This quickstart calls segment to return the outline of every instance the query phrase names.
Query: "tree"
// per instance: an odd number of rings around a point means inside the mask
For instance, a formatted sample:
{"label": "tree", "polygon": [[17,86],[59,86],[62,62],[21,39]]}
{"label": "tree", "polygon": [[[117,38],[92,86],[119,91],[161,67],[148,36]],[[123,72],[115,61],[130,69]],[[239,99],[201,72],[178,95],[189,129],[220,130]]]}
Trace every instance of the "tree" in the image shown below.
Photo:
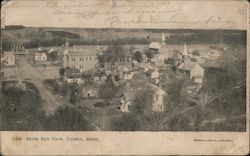
{"label": "tree", "polygon": [[133,56],[133,59],[140,63],[143,61],[143,56],[141,52],[140,51],[136,51]]}
{"label": "tree", "polygon": [[64,76],[65,70],[64,68],[60,68],[59,71],[60,76]]}
{"label": "tree", "polygon": [[149,58],[153,58],[154,57],[154,53],[152,52],[148,49],[146,50],[145,51],[145,55]]}
{"label": "tree", "polygon": [[79,130],[77,131],[88,130],[92,130],[92,127],[84,115],[84,113],[80,110],[74,106],[64,106],[66,107],[60,106],[62,107],[59,107],[53,116],[47,118],[47,120],[44,125],[44,126],[46,130],[59,131],[74,131]]}
{"label": "tree", "polygon": [[129,48],[129,52],[133,52],[135,49],[135,47],[131,45]]}
{"label": "tree", "polygon": [[176,65],[176,59],[174,58],[168,58],[166,61],[166,63],[171,65],[174,66]]}
{"label": "tree", "polygon": [[78,97],[80,92],[79,87],[76,83],[73,83],[73,84],[69,86],[70,92],[70,100],[69,98],[70,103],[75,104],[76,104]]}
{"label": "tree", "polygon": [[185,84],[184,80],[177,80],[173,81],[173,82],[169,84],[168,91],[167,91],[169,96],[172,100],[172,101],[178,105],[183,101],[185,101],[185,96],[183,94],[183,89]]}
{"label": "tree", "polygon": [[109,130],[116,131],[134,131],[143,130],[141,129],[143,126],[142,122],[143,120],[140,116],[135,114],[136,113],[127,113],[129,114],[124,114],[121,116],[117,118],[117,117],[111,119],[111,121],[110,125],[111,129]]}
{"label": "tree", "polygon": [[58,58],[58,52],[55,51],[49,54],[49,58],[53,61],[56,61]]}
{"label": "tree", "polygon": [[31,89],[28,89],[25,91],[15,87],[11,88],[5,89],[3,91],[3,97],[1,97],[1,107],[0,111],[1,117],[1,127],[0,125],[1,130],[42,130],[42,120],[44,116],[43,115],[44,113],[41,108],[41,98],[39,94]]}
{"label": "tree", "polygon": [[117,92],[117,88],[113,85],[112,80],[108,80],[107,83],[103,84],[100,88],[99,90],[99,94],[101,98],[105,99],[106,102],[110,101],[113,97],[114,99],[114,97]]}
{"label": "tree", "polygon": [[111,58],[114,57],[118,57],[125,56],[127,51],[125,49],[123,46],[113,45],[112,45],[108,46],[108,47],[103,53],[104,56],[107,56]]}
{"label": "tree", "polygon": [[200,56],[200,54],[198,50],[194,50],[193,52],[192,50],[192,55],[196,56]]}
{"label": "tree", "polygon": [[51,88],[54,93],[57,94],[60,90],[60,86],[56,80],[54,79],[46,79],[42,82],[48,87]]}

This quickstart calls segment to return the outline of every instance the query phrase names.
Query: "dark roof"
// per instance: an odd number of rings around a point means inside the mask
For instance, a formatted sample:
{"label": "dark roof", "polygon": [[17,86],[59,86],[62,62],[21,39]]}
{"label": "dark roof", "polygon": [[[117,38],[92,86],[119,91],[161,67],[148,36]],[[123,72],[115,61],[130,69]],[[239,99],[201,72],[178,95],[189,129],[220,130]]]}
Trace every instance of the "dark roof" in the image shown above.
{"label": "dark roof", "polygon": [[78,69],[66,69],[65,72],[65,76],[72,75],[78,75],[79,74],[80,76],[80,70]]}
{"label": "dark roof", "polygon": [[178,68],[184,70],[191,71],[197,64],[197,63],[189,61],[185,61],[187,62],[181,64]]}
{"label": "dark roof", "polygon": [[79,75],[68,75],[65,77],[70,78],[81,78],[83,76]]}

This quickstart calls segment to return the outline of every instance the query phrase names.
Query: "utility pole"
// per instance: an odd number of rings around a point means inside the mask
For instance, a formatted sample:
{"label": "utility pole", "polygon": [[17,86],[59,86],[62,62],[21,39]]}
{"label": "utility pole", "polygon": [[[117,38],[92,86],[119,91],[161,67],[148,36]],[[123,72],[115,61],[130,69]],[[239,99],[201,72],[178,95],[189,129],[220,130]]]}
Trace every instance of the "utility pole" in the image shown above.
{"label": "utility pole", "polygon": [[103,125],[102,128],[103,132],[105,129],[106,115],[106,99],[105,101],[103,111],[103,116],[102,120],[103,118],[102,125]]}

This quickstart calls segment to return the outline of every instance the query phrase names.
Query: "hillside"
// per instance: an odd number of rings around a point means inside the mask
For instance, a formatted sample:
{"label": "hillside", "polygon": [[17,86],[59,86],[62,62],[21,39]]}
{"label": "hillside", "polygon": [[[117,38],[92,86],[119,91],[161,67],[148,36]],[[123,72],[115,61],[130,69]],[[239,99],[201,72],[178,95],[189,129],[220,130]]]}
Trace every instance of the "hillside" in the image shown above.
{"label": "hillside", "polygon": [[101,29],[79,28],[47,28],[25,27],[21,28],[17,28],[5,29],[1,29],[2,40],[3,50],[8,50],[15,44],[23,44],[27,48],[35,48],[39,46],[60,46],[64,43],[66,39],[69,39],[70,43],[80,45],[97,45],[120,44],[147,44],[153,41],[161,41],[161,33],[164,32],[167,37],[167,44],[177,44],[181,43],[186,42],[190,44],[205,43],[209,43],[236,44],[246,45],[246,31],[226,30],[196,30],[174,29],[170,30],[154,29],[112,29],[106,28]]}

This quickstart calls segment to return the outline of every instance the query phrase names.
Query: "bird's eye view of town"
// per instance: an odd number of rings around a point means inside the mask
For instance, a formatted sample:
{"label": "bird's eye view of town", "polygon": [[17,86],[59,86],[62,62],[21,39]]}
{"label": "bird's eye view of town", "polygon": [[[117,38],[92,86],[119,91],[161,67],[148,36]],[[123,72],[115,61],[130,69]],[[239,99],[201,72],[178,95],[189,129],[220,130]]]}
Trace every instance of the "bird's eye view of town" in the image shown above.
{"label": "bird's eye view of town", "polygon": [[0,105],[1,131],[241,131],[246,132],[246,30],[240,30],[159,29],[106,28],[71,28],[37,27],[27,27],[20,25],[8,25],[1,29],[1,78],[0,93],[1,101]]}

